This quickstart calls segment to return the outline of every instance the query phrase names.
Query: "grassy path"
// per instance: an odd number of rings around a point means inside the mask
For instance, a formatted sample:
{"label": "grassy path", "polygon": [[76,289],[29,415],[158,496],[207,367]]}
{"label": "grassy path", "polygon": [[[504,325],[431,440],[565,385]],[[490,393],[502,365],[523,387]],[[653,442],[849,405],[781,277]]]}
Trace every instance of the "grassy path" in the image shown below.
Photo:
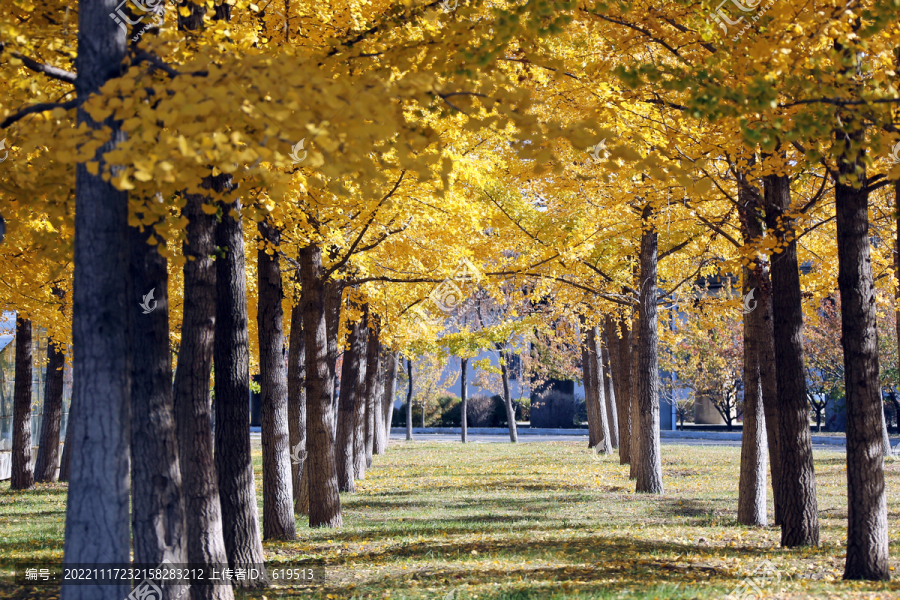
{"label": "grassy path", "polygon": [[[751,529],[735,524],[739,447],[665,446],[663,459],[666,493],[661,496],[636,495],[618,458],[594,456],[579,442],[521,444],[392,443],[388,455],[379,457],[355,494],[342,496],[345,528],[338,530],[311,530],[301,526],[298,542],[265,544],[269,566],[317,564],[319,582],[273,588],[250,594],[246,598],[437,598],[446,600],[568,598],[720,598],[747,590],[771,598],[900,598],[900,582],[880,583],[841,582],[846,521],[844,454],[818,451],[815,460],[823,544],[815,549],[781,550],[778,528]],[[0,485],[0,569],[4,570],[0,598],[55,598],[59,589],[11,586],[9,572],[15,563],[61,559],[65,486],[44,484],[35,491],[11,494],[6,483]],[[900,462],[887,462],[891,556],[900,554],[900,532],[896,518],[900,510]],[[261,476],[256,449],[258,492],[261,497]]]}

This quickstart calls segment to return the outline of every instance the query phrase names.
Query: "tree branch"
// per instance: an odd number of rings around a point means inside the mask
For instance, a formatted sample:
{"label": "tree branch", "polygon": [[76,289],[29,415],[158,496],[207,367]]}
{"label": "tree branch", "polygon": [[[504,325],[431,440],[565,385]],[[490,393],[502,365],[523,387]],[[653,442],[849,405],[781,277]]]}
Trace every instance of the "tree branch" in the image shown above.
{"label": "tree branch", "polygon": [[393,195],[399,187],[405,175],[405,170],[401,172],[399,178],[392,189],[381,199],[373,211],[372,214],[347,252],[344,257],[337,262],[325,272],[325,279],[329,278],[333,273],[345,265],[356,251],[357,247],[370,226],[376,217],[379,210],[383,203]]}
{"label": "tree branch", "polygon": [[78,106],[78,99],[74,99],[63,103],[40,103],[29,106],[10,116],[0,123],[0,129],[4,129],[30,114],[38,113],[48,111],[57,108],[63,108],[67,110]]}
{"label": "tree branch", "polygon": [[[16,52],[10,52],[11,56],[22,61],[25,67],[35,72],[43,74],[51,78],[70,84],[74,84],[76,80],[76,74],[67,70],[41,63],[36,60]],[[0,43],[0,52],[2,52],[6,45],[5,43]]]}

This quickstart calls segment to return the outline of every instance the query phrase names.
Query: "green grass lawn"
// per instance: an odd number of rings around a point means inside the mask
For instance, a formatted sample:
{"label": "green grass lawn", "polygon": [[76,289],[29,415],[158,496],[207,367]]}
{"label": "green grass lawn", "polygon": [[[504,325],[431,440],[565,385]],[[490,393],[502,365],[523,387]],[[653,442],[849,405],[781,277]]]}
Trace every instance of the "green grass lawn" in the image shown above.
{"label": "green grass lawn", "polygon": [[[387,455],[378,457],[356,493],[342,495],[344,527],[338,530],[309,530],[301,519],[297,542],[265,542],[268,562],[320,564],[324,580],[315,584],[278,587],[237,595],[249,598],[435,598],[449,600],[559,598],[724,598],[757,569],[767,569],[752,576],[766,598],[900,598],[900,582],[881,583],[841,582],[847,510],[843,453],[816,451],[816,469],[822,545],[815,549],[781,550],[778,528],[746,528],[735,523],[740,448],[663,445],[664,496],[635,495],[626,466],[619,466],[617,457],[596,457],[580,443],[462,444],[393,442]],[[59,590],[41,587],[17,588],[10,583],[10,571],[17,562],[58,561],[62,558],[65,485],[40,485],[36,491],[11,493],[4,482],[0,488],[0,567],[4,572],[0,598],[54,598]],[[896,492],[900,479],[900,462],[887,462],[891,555],[898,556],[900,536],[896,521],[900,506]],[[261,498],[261,471],[256,447],[257,491]]]}

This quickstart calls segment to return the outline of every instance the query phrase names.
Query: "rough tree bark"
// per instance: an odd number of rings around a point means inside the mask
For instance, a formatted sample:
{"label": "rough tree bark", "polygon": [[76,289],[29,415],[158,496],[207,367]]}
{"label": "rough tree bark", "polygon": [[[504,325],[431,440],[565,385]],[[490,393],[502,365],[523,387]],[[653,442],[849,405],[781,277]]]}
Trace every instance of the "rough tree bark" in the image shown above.
{"label": "rough tree bark", "polygon": [[355,482],[356,464],[355,442],[357,407],[356,392],[359,378],[361,374],[360,370],[362,327],[362,322],[358,321],[351,326],[347,342],[348,347],[344,354],[342,369],[339,404],[338,425],[336,437],[336,455],[338,484],[341,492],[356,492]]}
{"label": "rough tree bark", "polygon": [[[210,385],[215,325],[216,293],[216,276],[214,260],[215,246],[214,242],[215,216],[206,214],[200,209],[206,197],[199,195],[187,195],[187,202],[182,214],[189,219],[182,253],[189,258],[184,266],[184,302],[178,363],[174,378],[173,392],[186,520],[186,562],[220,569],[228,563],[224,540],[221,505],[213,455],[213,441],[211,424]],[[190,592],[191,600],[232,600],[233,592],[230,586],[193,585]]]}
{"label": "rough tree bark", "polygon": [[391,351],[386,354],[386,361],[384,391],[383,404],[384,402],[385,437],[386,441],[385,450],[387,450],[389,441],[394,407],[394,400],[396,392],[397,373],[399,360],[398,353]]}
{"label": "rough tree bark", "polygon": [[308,475],[304,474],[307,454],[306,398],[305,383],[306,376],[305,361],[305,337],[302,326],[303,316],[298,302],[291,309],[291,325],[288,356],[288,412],[289,442],[291,450],[292,487],[294,500],[294,514],[309,515],[309,506]]}
{"label": "rough tree bark", "polygon": [[[619,447],[618,419],[617,406],[612,380],[609,347],[608,341],[603,341],[601,349],[601,356],[603,375],[603,383],[606,402],[606,408],[609,427],[611,444],[614,449]],[[605,325],[603,331],[599,327],[595,327],[594,335],[598,341],[605,340]]]}
{"label": "rough tree bark", "polygon": [[34,487],[34,475],[32,461],[32,441],[31,437],[32,423],[31,418],[33,363],[32,322],[17,315],[16,320],[15,353],[15,370],[11,467],[10,490],[26,490]]}
{"label": "rough tree bark", "polygon": [[590,371],[591,383],[591,400],[595,417],[597,421],[598,441],[598,452],[602,454],[608,454],[612,452],[612,446],[605,406],[605,390],[603,384],[605,378],[600,349],[598,328],[592,327],[587,331],[588,353],[588,360],[591,365]]}
{"label": "rough tree bark", "polygon": [[[761,267],[757,266],[752,269],[743,268],[743,296],[748,299],[743,308],[743,353],[744,407],[737,518],[740,524],[755,526],[767,525],[766,504],[766,453],[767,447],[763,391],[759,359],[760,347],[764,342],[767,333],[764,321],[765,311],[759,307],[759,299],[750,304],[750,298],[762,294]],[[738,191],[738,207],[745,246],[761,241],[762,229],[756,211],[759,201],[759,193],[752,189],[742,174]]]}
{"label": "rough tree bark", "polygon": [[299,255],[301,282],[301,307],[306,350],[307,433],[309,492],[309,527],[341,527],[342,519],[335,461],[334,441],[330,414],[332,405],[330,383],[331,375],[328,364],[324,270],[322,266],[321,248],[314,244],[301,249]]}
{"label": "rough tree bark", "polygon": [[780,483],[782,503],[782,546],[789,547],[819,544],[819,529],[804,367],[802,339],[802,317],[801,292],[797,259],[797,243],[794,237],[792,220],[784,215],[790,207],[790,183],[787,176],[773,174],[764,176],[764,196],[767,228],[779,236],[782,251],[774,256],[771,267],[773,306],[773,334],[775,351],[779,438],[782,443],[780,447]]}
{"label": "rough tree bark", "polygon": [[[179,462],[172,382],[173,378],[169,337],[168,286],[167,260],[158,250],[162,243],[147,244],[154,229],[130,227],[130,273],[133,298],[144,298],[150,291],[154,292],[154,304],[147,303],[143,311],[135,307],[131,311],[131,338],[133,362],[131,397],[131,426],[132,528],[134,562],[145,564],[158,564],[164,560],[177,564],[186,562],[186,540],[184,502],[182,491],[182,476]],[[160,587],[166,600],[178,598],[187,588],[180,584]]]}
{"label": "rough tree bark", "polygon": [[43,412],[38,451],[34,472],[35,481],[42,482],[52,482],[57,480],[57,469],[59,462],[59,453],[60,431],[63,403],[65,355],[60,349],[58,345],[48,338],[47,351],[48,358],[46,370]]}
{"label": "rough tree bark", "polygon": [[655,228],[649,221],[652,215],[652,206],[648,203],[643,210],[642,219],[645,223],[641,238],[640,259],[641,282],[639,308],[640,312],[639,325],[640,352],[638,357],[639,369],[639,385],[638,418],[640,437],[636,492],[643,492],[661,494],[663,490],[660,445],[660,425],[657,311],[657,268],[658,234]]}
{"label": "rough tree bark", "polygon": [[407,366],[408,384],[406,410],[406,441],[413,441],[412,422],[412,408],[413,386],[413,367],[411,358],[407,358]]}
{"label": "rough tree bark", "polygon": [[624,318],[620,319],[622,338],[617,335],[616,326],[612,316],[608,315],[603,326],[610,357],[612,381],[617,401],[616,406],[618,413],[619,439],[619,450],[620,464],[630,464],[631,435],[631,417],[629,388],[630,390],[630,372],[627,349],[630,345],[629,334]]}
{"label": "rough tree bark", "polygon": [[[497,348],[500,357],[501,377],[503,388],[503,396],[507,416],[509,433],[511,443],[517,443],[517,427],[515,417],[515,411],[512,402],[510,390],[508,365],[509,357],[509,353],[502,344],[497,344]],[[424,414],[424,405],[423,407],[423,416]]]}
{"label": "rough tree bark", "polygon": [[374,450],[376,433],[380,420],[377,415],[382,413],[377,398],[377,382],[380,370],[380,350],[378,320],[376,315],[369,313],[369,319],[370,327],[368,335],[366,358],[366,372],[364,401],[366,405],[366,442],[365,451],[366,469],[371,468]]}
{"label": "rough tree bark", "polygon": [[268,244],[257,251],[258,299],[257,323],[260,360],[261,398],[261,432],[263,475],[263,535],[265,539],[292,540],[297,538],[293,513],[293,490],[290,458],[288,417],[287,378],[284,357],[283,308],[283,286],[279,259],[276,250],[280,242],[280,231],[265,221],[258,223],[259,234]]}
{"label": "rough tree bark", "polygon": [[467,375],[468,357],[464,357],[460,359],[460,367],[461,371],[460,375],[461,379],[461,443],[467,443],[468,428],[467,425],[467,404],[468,396]]}
{"label": "rough tree bark", "polygon": [[837,132],[839,150],[835,188],[837,237],[839,271],[838,282],[841,298],[842,345],[844,357],[847,421],[846,441],[848,518],[847,545],[844,579],[889,580],[888,529],[883,462],[883,451],[879,453],[880,437],[877,428],[885,422],[879,377],[875,291],[870,258],[867,181],[863,147],[865,135],[860,129],[849,133]]}
{"label": "rough tree bark", "polygon": [[[129,501],[130,483],[130,392],[131,362],[128,338],[129,310],[137,310],[136,301],[128,296],[128,197],[103,178],[106,164],[102,157],[126,138],[118,123],[109,118],[102,124],[93,121],[81,103],[77,112],[77,122],[93,129],[109,127],[107,142],[97,148],[94,156],[100,165],[96,175],[89,173],[86,161],[76,164],[73,320],[73,427],[67,445],[71,445],[71,463],[66,510],[64,563],[126,563],[130,561]],[[95,0],[78,2],[78,50],[75,63],[77,74],[75,86],[77,96],[81,101],[96,93],[110,79],[119,76],[126,49],[126,34],[108,15],[116,10],[116,0]],[[131,592],[128,581],[111,584],[62,585],[61,600],[121,600]]]}
{"label": "rough tree bark", "polygon": [[222,253],[216,260],[216,314],[214,344],[215,429],[215,465],[218,479],[223,520],[223,533],[229,564],[233,569],[241,565],[262,564],[264,558],[258,523],[257,505],[249,435],[249,342],[243,232],[240,199],[235,199],[233,204],[221,203],[223,215],[215,230],[215,244]]}

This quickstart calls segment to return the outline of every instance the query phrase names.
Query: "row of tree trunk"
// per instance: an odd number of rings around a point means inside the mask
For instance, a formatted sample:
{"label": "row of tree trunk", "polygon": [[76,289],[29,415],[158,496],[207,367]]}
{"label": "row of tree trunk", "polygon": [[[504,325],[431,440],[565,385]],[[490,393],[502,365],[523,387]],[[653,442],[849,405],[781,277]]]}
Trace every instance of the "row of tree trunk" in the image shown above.
{"label": "row of tree trunk", "polygon": [[601,454],[610,454],[614,448],[618,447],[618,421],[616,413],[616,401],[613,393],[609,374],[608,353],[604,352],[601,333],[598,326],[590,326],[582,323],[582,367],[589,434],[589,447]]}
{"label": "row of tree trunk", "polygon": [[[757,245],[764,236],[776,236],[779,249],[770,264],[761,254],[743,272],[743,294],[754,293],[758,305],[744,314],[744,366],[745,398],[738,508],[739,523],[766,526],[766,453],[770,462],[776,522],[782,529],[782,546],[789,547],[819,545],[819,528],[802,343],[803,319],[796,236],[792,219],[790,179],[775,173],[762,178],[762,193],[742,175],[739,179],[739,212],[745,246]],[[878,376],[874,291],[868,237],[868,197],[863,159],[853,154],[848,139],[833,176],[836,186],[839,272],[838,285],[842,300],[842,325],[847,396],[848,548],[845,573],[847,579],[887,579],[887,518],[884,491],[882,429],[883,413]],[[603,333],[609,353],[613,385],[617,398],[619,455],[622,464],[630,463],[638,492],[663,493],[659,441],[659,411],[657,345],[657,233],[651,222],[653,207],[649,203],[643,208],[636,309],[630,327],[624,315],[617,325],[610,315],[603,322]],[[596,391],[589,391],[596,362],[589,357],[591,333],[587,333],[582,351],[589,417],[595,424],[591,432],[591,444],[605,451],[602,413],[597,413]]]}
{"label": "row of tree trunk", "polygon": [[386,453],[392,415],[398,363],[396,355],[385,351],[380,342],[377,320],[370,316],[366,307],[364,311],[365,318],[351,325],[342,368],[336,440],[337,477],[340,491],[356,492],[356,480],[364,479],[366,470],[372,466],[372,456]]}

